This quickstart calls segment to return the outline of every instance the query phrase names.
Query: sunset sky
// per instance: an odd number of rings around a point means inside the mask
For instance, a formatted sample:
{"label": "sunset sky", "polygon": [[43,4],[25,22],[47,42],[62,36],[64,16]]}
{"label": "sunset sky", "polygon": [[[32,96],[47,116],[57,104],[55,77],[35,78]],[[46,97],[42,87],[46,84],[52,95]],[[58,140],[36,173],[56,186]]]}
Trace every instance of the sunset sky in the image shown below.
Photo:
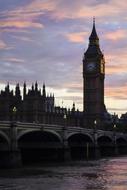
{"label": "sunset sky", "polygon": [[76,104],[76,108],[82,109],[82,89],[83,85],[82,74],[82,60],[84,51],[88,48],[88,39],[92,29],[92,20],[94,15],[96,19],[96,27],[98,35],[100,39],[100,46],[105,56],[106,64],[105,95],[105,100],[106,106],[109,112],[124,113],[127,111],[127,0],[109,0],[105,1],[103,0],[0,0],[0,84],[0,88],[4,88],[5,84],[9,81],[12,86],[19,82],[21,87],[26,80],[28,87],[37,80],[41,88],[44,82],[46,83],[48,93],[55,93],[57,105],[67,106],[68,108],[72,106],[73,100]]}

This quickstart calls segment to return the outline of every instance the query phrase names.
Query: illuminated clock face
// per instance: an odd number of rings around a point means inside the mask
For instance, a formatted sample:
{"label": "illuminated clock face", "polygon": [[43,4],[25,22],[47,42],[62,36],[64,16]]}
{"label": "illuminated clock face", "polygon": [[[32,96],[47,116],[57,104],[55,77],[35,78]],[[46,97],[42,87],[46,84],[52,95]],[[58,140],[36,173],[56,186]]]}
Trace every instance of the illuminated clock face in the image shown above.
{"label": "illuminated clock face", "polygon": [[87,64],[87,71],[91,72],[95,70],[96,68],[96,64],[93,62],[91,62]]}

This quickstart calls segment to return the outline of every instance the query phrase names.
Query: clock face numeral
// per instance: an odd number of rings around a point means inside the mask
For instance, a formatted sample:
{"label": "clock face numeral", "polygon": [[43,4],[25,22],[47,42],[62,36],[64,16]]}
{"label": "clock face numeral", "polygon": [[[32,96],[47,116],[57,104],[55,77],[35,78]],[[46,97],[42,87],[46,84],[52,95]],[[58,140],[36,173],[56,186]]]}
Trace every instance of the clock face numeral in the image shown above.
{"label": "clock face numeral", "polygon": [[91,72],[95,70],[96,68],[96,63],[92,62],[91,62],[87,64],[87,71]]}

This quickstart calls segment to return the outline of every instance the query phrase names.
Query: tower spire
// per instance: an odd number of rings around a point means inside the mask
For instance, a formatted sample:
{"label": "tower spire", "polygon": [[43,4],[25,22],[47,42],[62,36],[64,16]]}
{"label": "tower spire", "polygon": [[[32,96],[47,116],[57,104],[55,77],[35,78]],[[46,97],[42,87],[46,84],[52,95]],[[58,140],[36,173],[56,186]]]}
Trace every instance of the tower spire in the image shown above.
{"label": "tower spire", "polygon": [[95,17],[93,17],[93,26],[91,34],[89,38],[89,45],[99,45],[99,40],[96,30],[95,21]]}
{"label": "tower spire", "polygon": [[95,24],[95,15],[93,18],[93,24]]}

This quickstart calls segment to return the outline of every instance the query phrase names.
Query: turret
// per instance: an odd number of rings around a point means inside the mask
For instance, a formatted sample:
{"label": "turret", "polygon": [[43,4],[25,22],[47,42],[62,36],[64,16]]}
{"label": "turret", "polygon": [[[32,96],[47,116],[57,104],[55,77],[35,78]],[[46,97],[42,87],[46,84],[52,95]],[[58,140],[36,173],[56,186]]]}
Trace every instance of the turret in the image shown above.
{"label": "turret", "polygon": [[34,86],[32,82],[32,87],[31,88],[33,92],[34,90]]}
{"label": "turret", "polygon": [[38,89],[38,84],[36,80],[35,86],[35,90],[37,93]]}
{"label": "turret", "polygon": [[47,97],[46,96],[45,84],[43,84],[43,97]]}
{"label": "turret", "polygon": [[17,97],[20,96],[20,90],[19,83],[17,83],[15,90],[15,94]]}
{"label": "turret", "polygon": [[25,99],[26,93],[26,82],[24,82],[23,89],[23,99]]}
{"label": "turret", "polygon": [[75,112],[75,103],[73,102],[72,112]]}
{"label": "turret", "polygon": [[7,85],[5,88],[6,93],[9,93],[10,92],[9,83],[9,81]]}

